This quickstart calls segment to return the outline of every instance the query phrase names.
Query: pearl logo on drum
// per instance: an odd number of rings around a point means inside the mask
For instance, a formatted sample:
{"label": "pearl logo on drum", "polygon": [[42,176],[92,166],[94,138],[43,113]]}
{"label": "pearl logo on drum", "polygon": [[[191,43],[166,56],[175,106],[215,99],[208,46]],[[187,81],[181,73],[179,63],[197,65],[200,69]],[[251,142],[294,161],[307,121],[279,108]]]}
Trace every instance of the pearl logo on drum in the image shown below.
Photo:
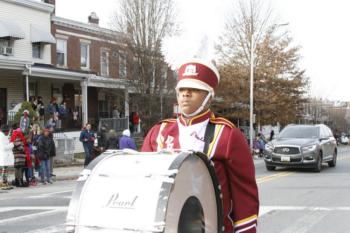
{"label": "pearl logo on drum", "polygon": [[117,194],[113,194],[109,199],[109,200],[105,206],[106,208],[110,208],[127,209],[135,209],[135,205],[136,201],[138,198],[138,196],[135,196],[127,200],[121,198],[119,193],[115,193]]}

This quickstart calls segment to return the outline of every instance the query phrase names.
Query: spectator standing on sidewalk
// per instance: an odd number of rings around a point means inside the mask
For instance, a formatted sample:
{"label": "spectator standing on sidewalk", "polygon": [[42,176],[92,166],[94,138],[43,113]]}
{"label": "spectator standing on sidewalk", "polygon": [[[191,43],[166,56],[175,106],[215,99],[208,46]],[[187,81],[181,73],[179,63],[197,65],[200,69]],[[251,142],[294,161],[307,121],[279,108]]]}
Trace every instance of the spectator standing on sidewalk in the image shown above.
{"label": "spectator standing on sidewalk", "polygon": [[56,155],[55,144],[53,138],[54,128],[52,127],[50,128],[49,129],[49,137],[52,139],[53,147],[51,147],[50,155],[49,160],[50,158],[50,176],[52,177],[56,176],[53,172],[54,158]]}
{"label": "spectator standing on sidewalk", "polygon": [[7,125],[3,125],[1,128],[0,135],[0,168],[2,183],[0,183],[0,188],[4,190],[10,189],[13,188],[9,185],[7,177],[8,177],[8,172],[7,168],[14,165],[14,156],[12,151],[13,145],[14,144],[9,142],[8,134],[9,130]]}
{"label": "spectator standing on sidewalk", "polygon": [[84,167],[88,165],[90,162],[92,158],[92,151],[94,143],[95,137],[94,133],[91,129],[91,124],[89,123],[87,123],[85,127],[81,132],[79,140],[83,143],[83,144],[85,155]]}
{"label": "spectator standing on sidewalk", "polygon": [[43,132],[43,134],[39,141],[38,146],[38,156],[41,161],[41,171],[40,173],[41,177],[41,181],[44,185],[47,182],[51,184],[52,183],[50,175],[50,155],[52,150],[55,146],[53,140],[50,136],[50,134],[49,129],[45,128]]}
{"label": "spectator standing on sidewalk", "polygon": [[106,149],[118,149],[119,147],[119,141],[118,136],[115,130],[113,129],[111,129],[108,134],[106,145]]}
{"label": "spectator standing on sidewalk", "polygon": [[107,137],[107,129],[106,125],[102,125],[100,129],[97,134],[98,146],[100,149],[102,151],[106,149]]}
{"label": "spectator standing on sidewalk", "polygon": [[135,142],[133,138],[131,138],[130,132],[131,131],[127,129],[123,131],[122,136],[119,140],[119,149],[130,149],[137,150]]}
{"label": "spectator standing on sidewalk", "polygon": [[23,133],[22,132],[21,128],[16,128],[18,129],[14,130],[10,140],[14,145],[13,150],[14,158],[15,178],[15,185],[18,187],[26,187],[26,186],[23,181],[23,170],[25,166],[26,162],[30,160],[30,157],[28,145]]}
{"label": "spectator standing on sidewalk", "polygon": [[39,120],[41,127],[44,127],[45,121],[44,123],[45,108],[44,104],[42,100],[42,97],[40,96],[38,96],[37,101],[37,109],[39,113]]}
{"label": "spectator standing on sidewalk", "polygon": [[30,125],[29,112],[28,110],[24,110],[23,112],[23,116],[21,116],[20,121],[20,127],[23,133],[27,133],[28,130]]}

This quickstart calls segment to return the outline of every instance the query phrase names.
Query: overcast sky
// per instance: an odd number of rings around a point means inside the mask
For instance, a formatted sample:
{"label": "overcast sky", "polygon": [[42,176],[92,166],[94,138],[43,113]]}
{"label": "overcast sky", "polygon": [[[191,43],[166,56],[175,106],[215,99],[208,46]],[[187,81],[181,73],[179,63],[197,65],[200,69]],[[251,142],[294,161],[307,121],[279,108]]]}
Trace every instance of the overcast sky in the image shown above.
{"label": "overcast sky", "polygon": [[[349,56],[350,48],[350,29],[349,25],[350,19],[350,1],[345,0],[269,0],[275,15],[279,18],[280,23],[289,23],[288,28],[296,43],[302,47],[301,51],[302,59],[300,66],[305,69],[311,80],[311,95],[334,100],[343,100],[350,101],[350,79],[348,67],[350,68]],[[177,0],[179,3],[179,17],[188,27],[192,29],[192,35],[197,36],[202,34],[209,31],[210,39],[214,40],[220,34],[228,7],[234,0]],[[87,22],[87,17],[92,11],[96,12],[100,19],[100,24],[108,28],[111,21],[111,17],[117,6],[119,0],[56,0],[56,15],[83,22]]]}

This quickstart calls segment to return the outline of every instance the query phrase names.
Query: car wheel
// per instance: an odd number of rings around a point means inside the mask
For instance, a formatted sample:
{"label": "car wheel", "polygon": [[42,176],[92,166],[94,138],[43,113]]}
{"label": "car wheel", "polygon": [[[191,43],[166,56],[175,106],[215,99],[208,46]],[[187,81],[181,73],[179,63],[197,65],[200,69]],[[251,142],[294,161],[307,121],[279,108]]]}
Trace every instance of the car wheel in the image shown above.
{"label": "car wheel", "polygon": [[333,157],[332,161],[329,161],[328,163],[329,167],[335,167],[336,166],[337,156],[337,152],[338,151],[334,150]]}
{"label": "car wheel", "polygon": [[266,165],[266,169],[269,171],[273,171],[277,168],[274,166]]}
{"label": "car wheel", "polygon": [[317,159],[317,161],[315,165],[314,170],[316,172],[321,172],[322,168],[322,154],[320,153]]}

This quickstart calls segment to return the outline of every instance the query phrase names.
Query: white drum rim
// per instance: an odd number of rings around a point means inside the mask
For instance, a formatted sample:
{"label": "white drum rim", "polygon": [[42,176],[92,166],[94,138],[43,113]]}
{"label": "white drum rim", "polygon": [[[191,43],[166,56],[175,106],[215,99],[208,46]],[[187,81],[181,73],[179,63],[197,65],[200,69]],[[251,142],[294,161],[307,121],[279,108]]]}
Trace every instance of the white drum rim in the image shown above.
{"label": "white drum rim", "polygon": [[[181,152],[172,163],[168,169],[171,170],[180,168],[181,166],[191,155],[199,157],[204,163],[208,170],[213,183],[215,193],[217,210],[218,215],[217,216],[217,222],[218,226],[217,232],[219,233],[224,232],[223,211],[222,200],[221,187],[215,172],[214,165],[208,159],[206,155],[200,152],[190,152],[190,154],[187,152]],[[167,197],[169,197],[174,184],[170,183],[163,183],[161,189],[162,190],[159,194],[159,199],[156,216],[155,222],[166,222],[166,211],[163,211],[164,207],[168,208],[167,207],[168,201]],[[170,177],[175,179],[176,175]]]}

